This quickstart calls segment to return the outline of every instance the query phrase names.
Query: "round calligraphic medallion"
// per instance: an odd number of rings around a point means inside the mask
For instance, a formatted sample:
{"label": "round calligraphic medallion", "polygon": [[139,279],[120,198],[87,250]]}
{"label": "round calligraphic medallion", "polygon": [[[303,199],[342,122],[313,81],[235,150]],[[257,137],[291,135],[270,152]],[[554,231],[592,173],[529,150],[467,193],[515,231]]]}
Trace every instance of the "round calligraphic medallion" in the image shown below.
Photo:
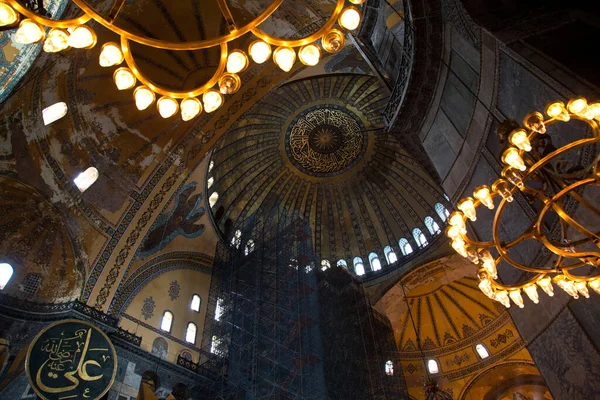
{"label": "round calligraphic medallion", "polygon": [[33,340],[28,349],[25,365],[28,380],[30,385],[39,397],[46,400],[99,399],[109,390],[113,383],[117,372],[117,361],[115,349],[106,334],[90,323],[79,320],[72,319],[57,322],[50,325],[40,332]]}
{"label": "round calligraphic medallion", "polygon": [[344,172],[356,164],[361,158],[366,148],[365,129],[360,119],[349,110],[345,108],[331,105],[313,107],[304,111],[293,120],[289,126],[286,136],[285,148],[289,158],[294,165],[303,172],[315,176],[330,176]]}

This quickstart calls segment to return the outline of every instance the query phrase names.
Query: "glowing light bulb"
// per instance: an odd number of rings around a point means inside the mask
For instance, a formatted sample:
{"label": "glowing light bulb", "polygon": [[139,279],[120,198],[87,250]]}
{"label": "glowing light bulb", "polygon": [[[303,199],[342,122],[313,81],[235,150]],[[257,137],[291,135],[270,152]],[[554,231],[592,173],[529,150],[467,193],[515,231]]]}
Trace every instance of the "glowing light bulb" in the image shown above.
{"label": "glowing light bulb", "polygon": [[327,52],[332,53],[336,53],[342,50],[344,46],[345,39],[344,38],[344,34],[340,31],[336,29],[331,29],[327,34],[322,37],[321,42],[322,46]]}
{"label": "glowing light bulb", "polygon": [[588,108],[590,115],[594,118],[598,120],[600,120],[600,103],[596,102],[589,105]]}
{"label": "glowing light bulb", "polygon": [[509,295],[513,302],[520,308],[524,308],[524,302],[519,288],[514,290],[510,290]]}
{"label": "glowing light bulb", "polygon": [[529,298],[533,303],[538,304],[539,302],[539,296],[537,290],[537,286],[534,284],[530,284],[523,287],[523,291],[526,293]]}
{"label": "glowing light bulb", "polygon": [[538,278],[537,284],[547,295],[551,297],[555,295],[554,294],[551,277],[545,276],[539,279]]}
{"label": "glowing light bulb", "polygon": [[490,209],[494,209],[494,203],[491,194],[490,188],[486,185],[482,185],[475,188],[473,195],[477,199],[484,205],[488,208]]}
{"label": "glowing light bulb", "polygon": [[203,94],[204,110],[208,113],[214,112],[216,110],[223,104],[223,98],[222,94],[215,90],[209,90]]}
{"label": "glowing light bulb", "polygon": [[510,143],[515,146],[521,150],[528,152],[532,150],[532,148],[526,131],[522,129],[518,129],[511,132],[509,139]]}
{"label": "glowing light bulb", "polygon": [[564,103],[560,101],[556,101],[549,104],[546,108],[546,113],[549,117],[566,122],[570,120],[570,116],[565,108]]}
{"label": "glowing light bulb", "polygon": [[304,64],[308,66],[314,66],[318,64],[320,60],[321,56],[321,52],[318,46],[313,44],[309,44],[300,48],[298,55],[300,61]]}
{"label": "glowing light bulb", "polygon": [[522,171],[526,171],[526,166],[517,149],[513,147],[509,147],[502,155],[501,160],[506,164],[514,168]]}
{"label": "glowing light bulb", "polygon": [[108,67],[112,66],[117,65],[123,62],[124,58],[123,54],[118,44],[112,42],[108,42],[103,45],[99,59],[100,66],[104,67]]}
{"label": "glowing light bulb", "polygon": [[143,110],[147,109],[150,105],[154,103],[155,99],[155,93],[146,86],[138,86],[134,91],[134,97],[136,106],[139,110]]}
{"label": "glowing light bulb", "polygon": [[359,5],[365,2],[367,0],[349,0],[351,4],[352,3],[358,5]]}
{"label": "glowing light bulb", "polygon": [[118,90],[126,90],[134,87],[136,82],[136,78],[130,69],[122,67],[116,70],[113,75],[113,78]]}
{"label": "glowing light bulb", "polygon": [[568,111],[579,116],[584,116],[586,113],[588,106],[587,101],[585,98],[579,97],[574,99],[573,99],[568,102],[567,107]]}
{"label": "glowing light bulb", "polygon": [[457,205],[457,208],[461,210],[464,214],[468,218],[472,221],[476,221],[476,211],[473,198],[469,197],[460,200]]}
{"label": "glowing light bulb", "polygon": [[502,290],[500,291],[496,291],[494,298],[497,301],[504,305],[506,308],[510,308],[510,301],[507,290]]}
{"label": "glowing light bulb", "polygon": [[478,286],[480,289],[488,298],[493,299],[495,294],[492,285],[491,280],[487,278],[482,278],[478,284]]}
{"label": "glowing light bulb", "polygon": [[226,73],[218,80],[219,91],[223,94],[232,94],[237,92],[241,87],[241,80],[238,75],[230,73]]}
{"label": "glowing light bulb", "polygon": [[593,279],[588,282],[588,286],[593,289],[596,293],[600,294],[600,278],[597,278]]}
{"label": "glowing light bulb", "polygon": [[583,297],[588,298],[590,297],[589,291],[587,287],[587,283],[584,281],[577,281],[579,282],[575,282],[575,287],[576,289]]}
{"label": "glowing light bulb", "polygon": [[341,14],[338,21],[341,27],[351,31],[356,29],[359,25],[361,21],[361,15],[359,11],[356,7],[350,6],[344,9]]}
{"label": "glowing light bulb", "polygon": [[491,277],[495,279],[497,278],[497,271],[496,262],[489,251],[490,250],[484,249],[479,249],[478,254],[479,258],[481,261],[483,270],[485,270],[487,274]]}
{"label": "glowing light bulb", "polygon": [[546,133],[546,128],[544,122],[544,118],[542,114],[538,112],[534,112],[527,115],[524,119],[524,126],[529,129],[536,132],[542,134]]}
{"label": "glowing light bulb", "polygon": [[179,106],[176,100],[172,98],[167,96],[162,96],[157,102],[157,107],[161,117],[166,118],[172,117],[174,115],[178,112]]}
{"label": "glowing light bulb", "polygon": [[446,235],[451,239],[462,237],[463,233],[462,232],[458,227],[454,226],[448,226],[446,229]]}
{"label": "glowing light bulb", "polygon": [[457,238],[452,241],[452,246],[457,253],[465,258],[469,257],[468,256],[468,253],[466,248],[466,244],[462,238]]}
{"label": "glowing light bulb", "polygon": [[296,53],[292,48],[284,47],[278,47],[273,54],[274,61],[283,71],[288,72],[291,70],[295,62],[296,57]]}
{"label": "glowing light bulb", "polygon": [[243,71],[247,68],[248,64],[248,59],[245,53],[241,50],[236,49],[231,52],[228,56],[227,61],[227,72],[232,73],[239,73]]}
{"label": "glowing light bulb", "polygon": [[456,227],[463,233],[467,233],[466,226],[464,219],[464,215],[460,212],[454,211],[456,212],[451,213],[449,217],[448,218],[448,222],[451,226],[455,226]]}
{"label": "glowing light bulb", "polygon": [[508,183],[507,181],[503,179],[498,179],[500,180],[495,181],[492,186],[492,190],[499,193],[507,202],[511,202],[513,201],[513,197],[511,192],[508,188]]}
{"label": "glowing light bulb", "polygon": [[270,58],[271,54],[271,46],[267,43],[261,40],[256,40],[250,44],[249,49],[249,53],[254,62],[258,64],[262,64]]}
{"label": "glowing light bulb", "polygon": [[61,29],[54,28],[50,30],[45,41],[43,47],[43,51],[51,53],[58,52],[66,49],[69,47],[68,42],[69,36],[67,32]]}
{"label": "glowing light bulb", "polygon": [[22,44],[28,44],[40,42],[45,38],[45,32],[42,26],[30,19],[24,19],[20,24],[18,29],[15,34],[15,42]]}
{"label": "glowing light bulb", "polygon": [[81,25],[74,28],[70,33],[68,45],[72,47],[80,49],[88,49],[94,47],[96,43],[97,39],[95,32],[89,27],[85,25]]}
{"label": "glowing light bulb", "polygon": [[521,171],[518,170],[509,166],[507,166],[502,170],[501,174],[506,178],[507,178],[510,183],[520,188],[524,187],[523,179],[524,177]]}
{"label": "glowing light bulb", "polygon": [[473,248],[467,248],[467,259],[474,264],[479,264],[479,257],[477,252],[478,251]]}
{"label": "glowing light bulb", "polygon": [[187,98],[182,101],[180,106],[182,119],[184,121],[188,121],[196,117],[202,110],[202,105],[200,101],[196,98]]}
{"label": "glowing light bulb", "polygon": [[7,26],[15,24],[18,21],[19,17],[15,10],[6,3],[0,2],[0,26]]}
{"label": "glowing light bulb", "polygon": [[553,281],[562,289],[568,294],[574,298],[577,299],[579,298],[579,295],[573,281],[569,280],[569,279],[562,275],[558,275],[554,277]]}

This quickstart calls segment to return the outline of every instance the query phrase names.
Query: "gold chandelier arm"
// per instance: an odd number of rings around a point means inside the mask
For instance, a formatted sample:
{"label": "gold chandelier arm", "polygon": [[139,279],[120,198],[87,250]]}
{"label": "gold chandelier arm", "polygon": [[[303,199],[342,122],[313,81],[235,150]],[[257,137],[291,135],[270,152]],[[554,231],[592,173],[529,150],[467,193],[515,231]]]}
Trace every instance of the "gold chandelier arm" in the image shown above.
{"label": "gold chandelier arm", "polygon": [[598,274],[586,276],[581,276],[573,275],[567,271],[569,270],[567,269],[571,269],[570,266],[569,268],[565,268],[563,271],[564,275],[573,280],[578,281],[589,281],[599,277],[600,275]]}
{"label": "gold chandelier arm", "polygon": [[518,284],[512,285],[508,285],[499,283],[495,280],[494,279],[490,279],[490,281],[495,288],[498,289],[511,291],[509,290],[521,289],[526,286],[532,284],[534,284],[538,279],[544,275],[545,275],[545,271],[544,273],[539,273],[537,274],[532,278],[524,282]]}
{"label": "gold chandelier arm", "polygon": [[185,50],[198,50],[222,45],[240,37],[259,25],[263,22],[282,4],[283,0],[274,0],[261,14],[248,24],[229,34],[206,40],[186,42],[176,42],[154,39],[134,34],[114,24],[93,9],[86,0],[71,0],[89,16],[106,28],[121,36],[122,38],[151,47],[174,51]]}
{"label": "gold chandelier arm", "polygon": [[[554,253],[560,256],[567,258],[574,258],[593,257],[597,257],[600,255],[596,252],[571,252],[563,250],[557,247],[550,242],[546,237],[542,237],[541,240],[544,245],[550,250]],[[576,267],[571,266],[567,266],[571,269]]]}
{"label": "gold chandelier arm", "polygon": [[18,2],[15,0],[5,0],[11,7],[19,13],[27,17],[44,26],[52,28],[59,28],[64,29],[84,24],[92,18],[87,14],[85,14],[76,18],[68,20],[55,20],[41,16],[35,13],[24,7]]}
{"label": "gold chandelier arm", "polygon": [[344,6],[345,0],[337,0],[337,5],[328,21],[318,30],[312,34],[300,39],[288,40],[273,37],[261,30],[257,26],[251,29],[252,33],[259,38],[268,43],[275,46],[296,47],[302,46],[313,42],[324,36],[327,32],[333,28],[339,17]]}
{"label": "gold chandelier arm", "polygon": [[237,29],[236,24],[229,8],[226,0],[217,0],[218,5],[224,18],[227,25],[231,33]]}
{"label": "gold chandelier arm", "polygon": [[214,86],[225,70],[227,62],[228,50],[227,42],[220,45],[221,49],[221,56],[219,65],[214,75],[203,85],[190,91],[174,91],[162,88],[144,76],[144,75],[137,66],[130,49],[128,40],[124,37],[121,37],[121,46],[126,63],[138,80],[155,92],[164,96],[168,96],[176,99],[180,99],[199,96]]}
{"label": "gold chandelier arm", "polygon": [[554,159],[558,156],[568,152],[575,148],[589,144],[600,142],[600,136],[595,134],[595,137],[591,138],[580,139],[564,146],[558,149],[547,155],[531,166],[523,178],[523,182],[530,178],[539,169],[543,166],[550,161]]}

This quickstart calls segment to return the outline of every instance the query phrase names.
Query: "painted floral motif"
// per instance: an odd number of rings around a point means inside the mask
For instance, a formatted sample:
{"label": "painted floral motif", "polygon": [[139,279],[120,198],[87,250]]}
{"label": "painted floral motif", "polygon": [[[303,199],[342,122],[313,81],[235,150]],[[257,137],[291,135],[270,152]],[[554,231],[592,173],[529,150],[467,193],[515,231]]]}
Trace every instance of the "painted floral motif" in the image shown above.
{"label": "painted floral motif", "polygon": [[169,292],[168,294],[172,301],[176,300],[179,296],[180,292],[180,287],[179,283],[175,280],[170,283]]}
{"label": "painted floral motif", "polygon": [[155,307],[155,301],[151,298],[153,297],[149,297],[145,299],[144,299],[141,312],[145,320],[147,320],[153,316]]}

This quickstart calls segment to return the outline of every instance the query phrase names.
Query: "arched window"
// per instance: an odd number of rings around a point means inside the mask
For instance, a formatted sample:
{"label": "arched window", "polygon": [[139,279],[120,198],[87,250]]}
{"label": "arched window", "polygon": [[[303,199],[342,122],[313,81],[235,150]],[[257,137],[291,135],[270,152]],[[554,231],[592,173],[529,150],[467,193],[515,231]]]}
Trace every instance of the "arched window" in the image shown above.
{"label": "arched window", "polygon": [[430,374],[435,374],[439,373],[439,369],[438,364],[435,360],[431,359],[429,361],[428,359],[427,366]]}
{"label": "arched window", "polygon": [[434,220],[431,216],[427,216],[424,220],[425,225],[431,234],[431,235],[435,235],[441,233],[439,225],[434,221]]}
{"label": "arched window", "polygon": [[207,181],[207,187],[208,189],[213,185],[214,181],[214,177],[210,177]]}
{"label": "arched window", "polygon": [[199,312],[201,303],[201,299],[199,295],[198,294],[194,294],[192,298],[191,304],[190,306],[191,310],[196,311],[194,312]]}
{"label": "arched window", "polygon": [[182,358],[188,361],[192,362],[193,360],[192,355],[189,351],[185,350],[182,350],[180,354],[181,358]]}
{"label": "arched window", "polygon": [[171,330],[173,319],[173,314],[169,311],[165,311],[162,318],[160,327],[162,331],[170,332]]}
{"label": "arched window", "polygon": [[393,363],[391,360],[387,360],[385,364],[385,371],[386,375],[391,376],[393,376],[394,372]]}
{"label": "arched window", "polygon": [[28,295],[34,295],[40,287],[42,282],[42,278],[41,274],[33,273],[28,273],[25,277],[21,286],[21,291]]}
{"label": "arched window", "polygon": [[68,108],[66,102],[59,102],[47,107],[42,110],[42,114],[44,125],[46,126],[62,118],[67,114]]}
{"label": "arched window", "polygon": [[240,230],[236,230],[231,240],[231,245],[238,249],[240,249],[239,248],[241,244],[241,237],[242,233]]}
{"label": "arched window", "polygon": [[224,356],[224,352],[221,348],[222,344],[221,338],[218,337],[214,335],[212,337],[210,352],[219,356]]}
{"label": "arched window", "polygon": [[168,343],[164,338],[160,337],[158,337],[153,341],[151,353],[157,356],[162,359],[166,359],[167,358],[168,350]]}
{"label": "arched window", "polygon": [[388,245],[384,249],[384,253],[388,264],[392,264],[396,262],[397,260],[397,256],[395,252],[393,251],[392,247]]}
{"label": "arched window", "polygon": [[214,166],[214,161],[210,161],[208,169],[208,172],[212,171],[212,170]]}
{"label": "arched window", "polygon": [[217,192],[214,192],[210,195],[209,200],[209,206],[212,208],[217,202],[219,198],[219,196]]}
{"label": "arched window", "polygon": [[434,207],[436,212],[440,218],[441,220],[445,222],[449,215],[450,214],[448,210],[440,203],[436,203]]}
{"label": "arched window", "polygon": [[416,242],[419,247],[424,247],[428,245],[428,242],[425,236],[419,228],[415,228],[414,230],[413,228],[413,236]]}
{"label": "arched window", "polygon": [[354,270],[357,275],[361,276],[365,274],[365,270],[363,262],[361,258],[359,257],[355,257],[353,261],[354,266]]}
{"label": "arched window", "polygon": [[321,270],[324,271],[330,268],[331,265],[329,261],[330,260],[324,259],[321,262]]}
{"label": "arched window", "polygon": [[250,254],[250,253],[254,251],[255,245],[254,241],[251,239],[249,240],[248,240],[247,244],[246,244],[244,252],[246,256]]}
{"label": "arched window", "polygon": [[11,265],[7,263],[0,263],[0,290],[3,290],[5,286],[6,286],[13,274],[13,269]]}
{"label": "arched window", "polygon": [[214,319],[219,322],[223,313],[222,300],[221,298],[217,298],[217,302],[216,302]]}
{"label": "arched window", "polygon": [[412,247],[409,242],[406,238],[403,238],[399,240],[398,244],[401,251],[404,256],[411,254],[413,251]]}
{"label": "arched window", "polygon": [[484,359],[490,356],[488,351],[484,345],[480,343],[481,344],[477,344],[475,348],[478,354],[481,359]]}
{"label": "arched window", "polygon": [[346,261],[343,259],[339,259],[341,260],[338,260],[336,265],[339,267],[342,267],[347,269],[348,267]]}
{"label": "arched window", "polygon": [[378,256],[375,252],[371,252],[369,255],[369,260],[371,267],[371,268],[373,271],[377,271],[381,270],[381,263]]}
{"label": "arched window", "polygon": [[73,181],[78,188],[82,194],[86,190],[98,179],[99,175],[98,171],[95,167],[90,167],[78,175]]}
{"label": "arched window", "polygon": [[191,322],[189,322],[187,328],[185,338],[186,342],[193,344],[195,344],[196,340],[197,328],[195,324]]}

